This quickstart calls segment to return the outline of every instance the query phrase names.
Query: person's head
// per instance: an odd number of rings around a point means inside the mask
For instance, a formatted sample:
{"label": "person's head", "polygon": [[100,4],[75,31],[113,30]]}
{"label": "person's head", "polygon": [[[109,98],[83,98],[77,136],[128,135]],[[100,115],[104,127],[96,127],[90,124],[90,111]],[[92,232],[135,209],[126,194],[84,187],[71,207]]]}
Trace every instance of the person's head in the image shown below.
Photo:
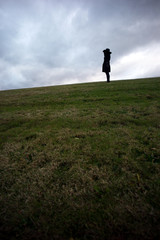
{"label": "person's head", "polygon": [[111,53],[109,48],[107,48],[104,50],[102,51],[107,54],[111,54],[112,52]]}

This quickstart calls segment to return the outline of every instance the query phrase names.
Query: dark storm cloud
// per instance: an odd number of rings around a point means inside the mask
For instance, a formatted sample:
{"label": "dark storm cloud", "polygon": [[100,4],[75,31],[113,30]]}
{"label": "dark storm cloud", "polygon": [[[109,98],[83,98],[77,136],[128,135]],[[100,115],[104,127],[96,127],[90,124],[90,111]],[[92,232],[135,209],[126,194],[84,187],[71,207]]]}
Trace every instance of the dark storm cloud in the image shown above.
{"label": "dark storm cloud", "polygon": [[[17,0],[0,0],[0,89],[4,89],[51,85],[78,82],[105,80],[101,70],[101,66],[103,59],[102,50],[107,47],[110,47],[112,51],[112,75],[114,79],[134,77],[142,77],[160,75],[159,67],[153,61],[159,61],[160,46],[159,42],[160,36],[160,18],[159,14],[160,4],[160,0],[138,0],[134,1],[128,0],[101,0],[97,1],[91,0],[84,1],[64,0],[59,1],[55,0],[37,0],[33,1]],[[155,47],[156,51],[152,51]]]}
{"label": "dark storm cloud", "polygon": [[105,44],[107,43],[112,49],[117,50],[113,52],[115,56],[119,57],[120,54],[126,54],[126,52],[131,51],[136,47],[143,46],[153,41],[159,42],[160,34],[160,17],[159,13],[160,5],[160,1],[156,0],[143,0],[135,1],[131,0],[111,1],[113,0],[108,1],[102,0],[104,1],[95,1],[95,5],[92,5],[91,18],[94,23],[92,26],[96,25],[100,25],[98,33],[100,41],[98,41]]}

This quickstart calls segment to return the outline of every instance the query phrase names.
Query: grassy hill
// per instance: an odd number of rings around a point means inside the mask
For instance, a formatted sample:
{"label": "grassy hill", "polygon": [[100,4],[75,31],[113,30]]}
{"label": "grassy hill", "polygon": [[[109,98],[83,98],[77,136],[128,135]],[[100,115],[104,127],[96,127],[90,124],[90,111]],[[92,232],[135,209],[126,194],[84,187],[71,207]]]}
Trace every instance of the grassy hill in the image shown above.
{"label": "grassy hill", "polygon": [[160,115],[160,78],[118,81],[109,83],[103,82],[39,88],[4,91],[0,91],[0,103],[1,107],[0,120],[0,239],[54,239],[58,240],[65,239],[83,240],[94,239],[98,240],[111,239],[117,240],[132,239],[158,239],[160,235]]}

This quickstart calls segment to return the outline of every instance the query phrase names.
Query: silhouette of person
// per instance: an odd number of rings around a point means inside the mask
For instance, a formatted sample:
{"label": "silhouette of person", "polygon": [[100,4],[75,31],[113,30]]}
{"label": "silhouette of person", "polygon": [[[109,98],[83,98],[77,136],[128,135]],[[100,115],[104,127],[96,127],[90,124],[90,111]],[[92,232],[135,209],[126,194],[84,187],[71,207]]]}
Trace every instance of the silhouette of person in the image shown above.
{"label": "silhouette of person", "polygon": [[107,81],[108,82],[110,82],[110,76],[109,72],[111,71],[110,65],[111,53],[109,48],[108,48],[104,50],[103,49],[104,57],[104,61],[102,67],[102,72],[105,72],[106,73]]}

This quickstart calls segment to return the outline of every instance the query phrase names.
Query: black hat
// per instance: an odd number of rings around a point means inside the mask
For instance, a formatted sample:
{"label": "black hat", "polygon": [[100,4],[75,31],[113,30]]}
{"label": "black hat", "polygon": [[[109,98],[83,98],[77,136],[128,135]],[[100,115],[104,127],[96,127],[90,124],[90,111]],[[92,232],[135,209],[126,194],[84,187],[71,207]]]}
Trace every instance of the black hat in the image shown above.
{"label": "black hat", "polygon": [[105,48],[107,49],[105,51],[109,52],[111,55],[112,51],[111,53],[109,48]]}
{"label": "black hat", "polygon": [[106,49],[102,51],[105,52],[107,52],[111,54],[112,52],[111,53],[109,48]]}

